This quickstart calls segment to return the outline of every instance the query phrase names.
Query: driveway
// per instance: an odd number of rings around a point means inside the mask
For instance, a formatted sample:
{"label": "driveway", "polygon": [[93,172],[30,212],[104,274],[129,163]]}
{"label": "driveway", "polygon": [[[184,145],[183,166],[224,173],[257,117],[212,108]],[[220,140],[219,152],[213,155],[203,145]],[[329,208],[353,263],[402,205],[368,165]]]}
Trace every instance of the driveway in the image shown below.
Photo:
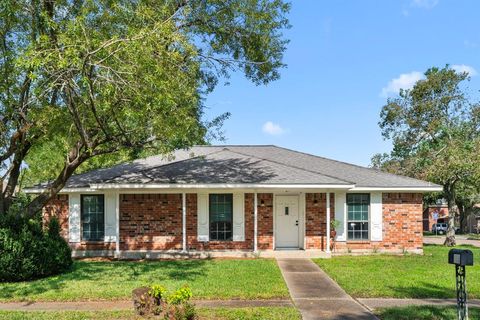
{"label": "driveway", "polygon": [[[443,245],[443,244],[445,240],[445,236],[443,235],[441,236],[424,236],[423,238],[423,242],[424,244],[428,244]],[[457,245],[463,244],[468,245],[477,246],[475,247],[480,247],[480,240],[468,240],[464,237],[466,236],[458,235],[457,234],[456,239]]]}

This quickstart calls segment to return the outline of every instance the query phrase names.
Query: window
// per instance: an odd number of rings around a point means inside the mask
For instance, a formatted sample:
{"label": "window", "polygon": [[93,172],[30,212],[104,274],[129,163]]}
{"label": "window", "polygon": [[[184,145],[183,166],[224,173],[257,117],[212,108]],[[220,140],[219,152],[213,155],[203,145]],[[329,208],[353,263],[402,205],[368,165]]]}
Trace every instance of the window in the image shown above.
{"label": "window", "polygon": [[369,240],[369,232],[368,234],[369,224],[368,220],[369,218],[369,212],[370,198],[369,194],[347,194],[347,199],[348,221],[347,223],[348,227],[348,240]]}
{"label": "window", "polygon": [[232,240],[232,223],[233,201],[233,194],[210,194],[209,196],[210,240],[219,240],[223,241]]}
{"label": "window", "polygon": [[81,195],[81,210],[82,232],[82,240],[91,241],[104,241],[104,195]]}

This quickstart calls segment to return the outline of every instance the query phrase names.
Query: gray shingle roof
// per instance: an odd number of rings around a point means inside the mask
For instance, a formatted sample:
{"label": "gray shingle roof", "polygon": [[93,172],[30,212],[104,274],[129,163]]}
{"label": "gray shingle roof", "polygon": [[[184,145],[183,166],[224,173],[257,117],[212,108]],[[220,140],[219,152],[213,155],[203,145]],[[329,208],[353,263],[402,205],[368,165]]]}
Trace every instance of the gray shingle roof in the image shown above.
{"label": "gray shingle roof", "polygon": [[390,174],[376,170],[295,151],[275,146],[195,146],[188,150],[180,150],[169,156],[154,156],[115,166],[111,168],[96,170],[82,174],[72,176],[67,183],[66,188],[88,187],[94,184],[215,184],[219,183],[240,184],[307,184],[354,185],[358,187],[383,187],[412,188],[439,187],[432,183],[397,175]]}

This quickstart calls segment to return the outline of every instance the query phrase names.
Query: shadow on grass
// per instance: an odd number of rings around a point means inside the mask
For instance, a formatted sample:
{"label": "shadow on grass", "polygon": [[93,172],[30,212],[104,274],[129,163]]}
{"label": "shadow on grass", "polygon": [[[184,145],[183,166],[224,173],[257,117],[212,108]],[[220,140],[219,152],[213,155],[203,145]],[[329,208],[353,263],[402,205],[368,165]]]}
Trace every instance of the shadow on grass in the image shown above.
{"label": "shadow on grass", "polygon": [[[442,307],[434,306],[411,306],[409,307],[398,307],[378,310],[376,313],[383,320],[429,320],[433,319],[440,320],[444,319],[447,320],[456,319],[457,315],[455,306]],[[469,308],[469,315],[470,319],[480,319],[480,309],[476,308]]]}
{"label": "shadow on grass", "polygon": [[454,288],[445,287],[436,285],[428,282],[423,281],[421,282],[417,282],[415,286],[409,287],[389,286],[390,289],[398,293],[398,297],[419,298],[456,298],[456,293]]}
{"label": "shadow on grass", "polygon": [[117,283],[121,287],[127,281],[131,283],[138,282],[139,285],[162,282],[166,280],[193,281],[197,278],[205,275],[205,267],[206,261],[202,260],[180,260],[176,261],[125,261],[97,262],[75,261],[71,269],[63,274],[58,275],[26,282],[20,282],[0,283],[0,299],[6,300],[7,299],[17,298],[22,301],[29,301],[34,297],[50,291],[75,290],[75,284],[89,282],[108,283]]}

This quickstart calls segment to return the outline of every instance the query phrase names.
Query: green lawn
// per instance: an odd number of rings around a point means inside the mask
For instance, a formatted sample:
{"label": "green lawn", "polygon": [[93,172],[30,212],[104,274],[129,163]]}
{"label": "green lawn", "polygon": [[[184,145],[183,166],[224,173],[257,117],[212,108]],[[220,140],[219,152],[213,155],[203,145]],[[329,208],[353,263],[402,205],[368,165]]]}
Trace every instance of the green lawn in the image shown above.
{"label": "green lawn", "polygon": [[[381,309],[376,312],[377,316],[382,320],[446,320],[457,319],[457,311],[455,306],[451,307],[422,306],[410,306],[412,307],[391,308],[385,309]],[[469,319],[480,319],[480,309],[470,308],[469,311]]]}
{"label": "green lawn", "polygon": [[[383,297],[406,298],[455,298],[455,275],[454,266],[447,263],[449,248],[441,246],[430,246],[424,246],[424,255],[408,255],[402,256],[382,255],[360,256],[341,256],[330,259],[315,259],[314,261],[324,270],[351,295],[355,297]],[[480,298],[480,248],[461,246],[458,248],[468,248],[474,252],[474,261],[476,265],[467,268],[467,287],[470,298]]]}
{"label": "green lawn", "polygon": [[[291,307],[274,307],[262,308],[259,307],[255,308],[227,308],[197,309],[201,320],[205,319],[224,320],[283,320],[285,319],[300,320],[301,316],[295,308]],[[89,312],[63,311],[65,312],[36,312],[0,311],[0,320],[81,320],[93,319],[98,320],[139,320],[146,318],[137,316],[131,311],[111,311]]]}
{"label": "green lawn", "polygon": [[250,299],[265,299],[283,297],[288,297],[288,291],[275,260],[265,259],[239,260],[188,260],[166,261],[132,262],[97,262],[75,261],[72,271],[65,274],[29,282],[9,283],[0,283],[0,301],[62,301],[111,299],[130,299],[132,289],[144,285],[155,283],[162,284],[172,291],[186,284],[191,287],[194,299],[231,299],[235,298]]}

